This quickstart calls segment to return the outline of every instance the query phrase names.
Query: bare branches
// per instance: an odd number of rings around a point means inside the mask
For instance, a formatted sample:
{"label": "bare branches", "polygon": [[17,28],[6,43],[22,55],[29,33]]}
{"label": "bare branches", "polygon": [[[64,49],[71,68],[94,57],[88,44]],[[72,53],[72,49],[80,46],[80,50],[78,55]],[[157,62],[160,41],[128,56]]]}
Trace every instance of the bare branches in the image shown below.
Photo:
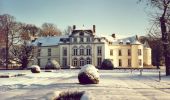
{"label": "bare branches", "polygon": [[45,36],[57,36],[61,35],[61,31],[57,28],[58,27],[51,23],[44,23],[42,26],[42,30],[40,35]]}

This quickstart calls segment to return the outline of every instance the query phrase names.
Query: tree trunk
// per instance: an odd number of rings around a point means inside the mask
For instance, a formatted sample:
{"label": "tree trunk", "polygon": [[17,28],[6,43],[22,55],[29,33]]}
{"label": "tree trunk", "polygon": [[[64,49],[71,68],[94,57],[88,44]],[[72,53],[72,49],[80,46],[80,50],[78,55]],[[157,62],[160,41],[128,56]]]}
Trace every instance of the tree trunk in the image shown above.
{"label": "tree trunk", "polygon": [[28,62],[27,58],[23,58],[22,61],[21,65],[22,63],[21,69],[23,69],[27,68]]}
{"label": "tree trunk", "polygon": [[8,43],[9,41],[8,36],[9,32],[8,34],[9,30],[8,25],[6,27],[6,69],[8,69],[9,57],[8,59],[9,53],[9,47]]}
{"label": "tree trunk", "polygon": [[165,64],[166,70],[166,74],[167,76],[170,75],[170,66],[169,62],[170,58],[168,54],[168,43],[169,45],[168,38],[168,33],[166,27],[166,22],[164,17],[161,17],[160,20],[161,25],[162,39],[164,50]]}

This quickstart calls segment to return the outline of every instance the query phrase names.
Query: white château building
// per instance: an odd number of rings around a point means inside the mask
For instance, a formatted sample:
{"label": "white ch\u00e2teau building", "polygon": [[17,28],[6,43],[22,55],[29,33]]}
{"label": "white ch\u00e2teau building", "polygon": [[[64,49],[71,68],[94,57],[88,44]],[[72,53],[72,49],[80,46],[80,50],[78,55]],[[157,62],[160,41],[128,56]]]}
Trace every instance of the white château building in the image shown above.
{"label": "white ch\u00e2teau building", "polygon": [[62,68],[67,68],[70,66],[74,66],[72,67],[78,68],[86,64],[91,64],[97,67],[99,67],[104,59],[111,59],[114,65],[114,67],[129,68],[141,68],[145,65],[151,65],[151,49],[147,43],[143,44],[140,43],[137,36],[134,36],[121,39],[116,39],[115,33],[111,36],[101,35],[97,35],[95,31],[96,31],[95,25],[94,24],[92,29],[87,29],[83,28],[78,30],[74,24],[72,32],[68,35],[62,36],[54,36],[40,37],[36,39],[33,43],[35,45],[37,54],[36,52],[37,57],[34,60],[34,64],[37,64],[41,66],[41,68],[44,68],[48,61],[53,59],[57,61],[58,61]]}

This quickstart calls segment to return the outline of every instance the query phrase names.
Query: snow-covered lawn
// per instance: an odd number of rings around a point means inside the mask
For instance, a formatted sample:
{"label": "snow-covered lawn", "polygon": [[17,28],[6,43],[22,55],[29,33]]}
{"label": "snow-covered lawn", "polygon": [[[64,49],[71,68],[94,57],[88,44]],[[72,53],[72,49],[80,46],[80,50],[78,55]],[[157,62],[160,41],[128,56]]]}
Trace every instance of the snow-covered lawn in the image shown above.
{"label": "snow-covered lawn", "polygon": [[140,77],[140,71],[135,71],[131,73],[131,71],[107,70],[99,70],[100,76],[100,80],[99,84],[84,85],[78,84],[78,81],[77,76],[80,70],[71,70],[67,69],[69,70],[59,70],[51,72],[43,72],[35,74],[31,73],[31,71],[29,70],[0,70],[0,75],[5,74],[27,74],[24,76],[13,77],[7,78],[0,78],[0,100],[36,100],[51,92],[58,91],[75,91],[73,90],[81,91],[85,91],[89,93],[93,96],[94,100],[170,100],[170,76],[165,76],[165,73],[162,72],[162,78],[160,82],[159,81],[158,72],[152,71],[153,72],[144,71]]}

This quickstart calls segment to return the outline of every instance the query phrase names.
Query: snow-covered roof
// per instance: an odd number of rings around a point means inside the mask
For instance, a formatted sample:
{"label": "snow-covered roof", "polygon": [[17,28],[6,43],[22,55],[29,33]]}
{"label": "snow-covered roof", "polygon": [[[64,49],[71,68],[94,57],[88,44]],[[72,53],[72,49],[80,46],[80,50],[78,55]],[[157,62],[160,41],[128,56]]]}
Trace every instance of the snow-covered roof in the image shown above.
{"label": "snow-covered roof", "polygon": [[145,41],[143,45],[145,48],[150,48],[150,47],[147,41]]}
{"label": "snow-covered roof", "polygon": [[32,44],[35,46],[39,46],[37,45],[41,44],[41,46],[49,46],[58,45],[58,43],[59,43],[61,38],[68,38],[68,35],[63,35],[65,36],[53,36],[41,37],[37,38]]}
{"label": "snow-covered roof", "polygon": [[108,35],[98,34],[97,35],[96,34],[94,38],[105,38],[109,41],[111,42],[115,42],[117,40],[111,36]]}
{"label": "snow-covered roof", "polygon": [[125,38],[117,39],[118,40],[112,43],[114,44],[128,44],[126,43],[133,44],[141,44],[137,38],[136,34],[135,36],[133,36]]}

